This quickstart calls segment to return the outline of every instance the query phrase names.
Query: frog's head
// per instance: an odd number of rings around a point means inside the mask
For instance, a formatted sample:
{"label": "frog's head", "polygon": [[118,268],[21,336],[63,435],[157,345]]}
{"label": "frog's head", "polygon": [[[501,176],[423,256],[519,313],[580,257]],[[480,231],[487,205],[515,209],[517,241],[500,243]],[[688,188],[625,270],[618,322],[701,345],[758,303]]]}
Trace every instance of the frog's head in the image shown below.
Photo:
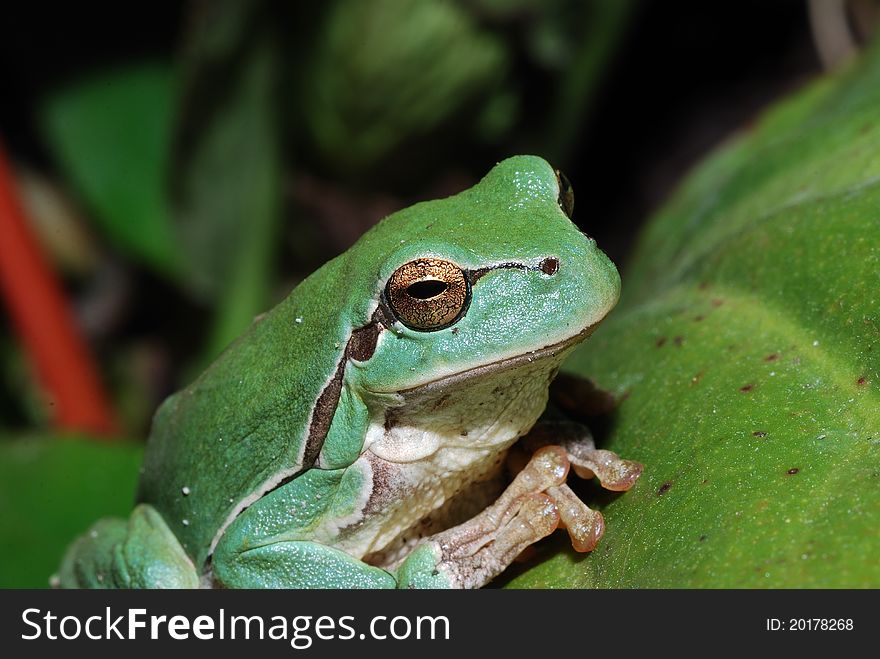
{"label": "frog's head", "polygon": [[517,360],[535,360],[556,355],[586,337],[616,304],[621,283],[615,266],[588,236],[584,235],[569,219],[574,199],[567,180],[540,157],[517,156],[498,163],[477,186],[450,198],[418,204],[389,217],[365,235],[349,253],[351,267],[373,262],[376,309],[374,316],[384,329],[366,360],[353,359],[361,388],[374,393],[394,393],[482,374]]}

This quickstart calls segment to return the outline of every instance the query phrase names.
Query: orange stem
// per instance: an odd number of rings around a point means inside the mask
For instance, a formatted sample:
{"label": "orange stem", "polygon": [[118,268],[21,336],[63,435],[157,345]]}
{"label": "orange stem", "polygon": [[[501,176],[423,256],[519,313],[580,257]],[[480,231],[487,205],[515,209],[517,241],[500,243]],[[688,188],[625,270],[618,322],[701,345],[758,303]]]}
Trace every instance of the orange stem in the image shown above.
{"label": "orange stem", "polygon": [[54,405],[54,424],[58,429],[86,431],[106,436],[117,430],[115,420],[90,353],[76,325],[58,281],[33,235],[18,196],[15,181],[3,148],[0,143],[0,293],[5,301],[14,326],[43,387]]}

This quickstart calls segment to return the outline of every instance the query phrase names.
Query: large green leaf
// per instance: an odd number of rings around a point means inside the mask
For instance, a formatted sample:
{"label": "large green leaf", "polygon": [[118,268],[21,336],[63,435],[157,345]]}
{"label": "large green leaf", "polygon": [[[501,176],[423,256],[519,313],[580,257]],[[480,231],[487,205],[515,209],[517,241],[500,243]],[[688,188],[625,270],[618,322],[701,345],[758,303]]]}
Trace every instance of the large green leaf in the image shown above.
{"label": "large green leaf", "polygon": [[173,78],[168,66],[150,63],[93,75],[57,91],[46,99],[42,108],[43,134],[64,172],[96,222],[116,246],[163,273],[175,273],[181,257],[174,239],[165,192],[172,121]]}
{"label": "large green leaf", "polygon": [[[482,28],[465,6],[436,0],[405,4],[394,0],[342,0],[332,4],[321,26],[301,96],[306,132],[326,161],[333,163],[334,169],[363,174],[409,138],[430,132],[475,100],[486,99],[500,87],[510,56],[500,36]],[[499,124],[509,123],[503,115],[495,118]]]}
{"label": "large green leaf", "polygon": [[26,438],[0,442],[0,588],[25,587],[41,588],[49,586],[49,578],[58,567],[63,551],[73,538],[87,529],[94,521],[103,516],[128,516],[132,507],[142,450],[137,445],[50,437]]}
{"label": "large green leaf", "polygon": [[621,399],[603,445],[646,465],[644,475],[631,492],[597,498],[607,520],[607,533],[596,551],[584,558],[563,549],[511,582],[515,586],[612,587],[880,587],[880,221],[880,50],[874,48],[854,70],[818,82],[768,112],[748,133],[713,156],[694,173],[645,231],[630,267],[623,272],[624,298],[619,309],[565,367],[571,372],[589,377]]}
{"label": "large green leaf", "polygon": [[281,213],[282,181],[281,137],[275,93],[280,66],[276,31],[266,15],[267,3],[226,2],[212,4],[200,13],[183,51],[178,116],[174,140],[171,195],[171,206],[178,237],[188,257],[183,267],[191,288],[215,303],[216,317],[200,361],[210,361],[267,306]]}

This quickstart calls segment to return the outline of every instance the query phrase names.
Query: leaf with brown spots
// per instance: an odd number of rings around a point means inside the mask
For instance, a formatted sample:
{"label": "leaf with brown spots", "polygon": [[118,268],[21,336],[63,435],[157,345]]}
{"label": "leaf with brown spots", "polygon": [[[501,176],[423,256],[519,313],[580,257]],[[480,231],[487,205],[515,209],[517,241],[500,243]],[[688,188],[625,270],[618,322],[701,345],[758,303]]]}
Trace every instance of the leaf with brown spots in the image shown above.
{"label": "leaf with brown spots", "polygon": [[542,554],[543,560],[508,585],[523,587],[880,587],[880,393],[872,383],[880,381],[880,297],[877,293],[880,242],[880,50],[878,43],[858,66],[818,82],[766,113],[745,135],[707,159],[648,225],[622,276],[624,296],[619,307],[587,343],[578,348],[562,370],[589,378],[613,395],[629,394],[617,407],[602,446],[646,465],[640,481],[626,495],[586,501],[603,512],[607,529],[599,550],[579,560],[559,544]]}

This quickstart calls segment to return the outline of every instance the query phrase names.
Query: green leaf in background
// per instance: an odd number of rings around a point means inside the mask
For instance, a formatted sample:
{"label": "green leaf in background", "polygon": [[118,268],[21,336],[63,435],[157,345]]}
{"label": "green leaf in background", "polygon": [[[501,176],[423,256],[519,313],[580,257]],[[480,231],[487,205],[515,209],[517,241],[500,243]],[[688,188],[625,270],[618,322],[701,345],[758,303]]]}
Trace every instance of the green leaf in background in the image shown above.
{"label": "green leaf in background", "polygon": [[42,124],[44,137],[69,182],[85,204],[95,222],[116,246],[159,272],[173,275],[180,264],[165,193],[170,147],[172,101],[175,86],[169,67],[161,64],[144,64],[95,75],[64,88],[48,97],[42,107]]}
{"label": "green leaf in background", "polygon": [[584,558],[563,550],[511,582],[512,587],[880,587],[880,305],[880,48],[875,47],[853,71],[815,84],[768,112],[753,130],[703,163],[646,229],[630,268],[623,272],[624,300],[608,321],[565,367],[569,372],[591,377],[621,399],[604,446],[645,464],[645,473],[631,492],[598,498],[607,520],[607,533],[597,550]]}
{"label": "green leaf in background", "polygon": [[182,86],[174,152],[172,203],[176,229],[187,256],[184,265],[187,278],[196,292],[216,303],[216,315],[201,365],[211,360],[266,307],[281,211],[281,139],[276,98],[278,55],[273,22],[264,19],[265,3],[219,2],[204,6],[184,52]]}
{"label": "green leaf in background", "polygon": [[0,588],[48,588],[48,580],[58,567],[62,554],[69,543],[101,516],[127,516],[132,508],[142,451],[140,446],[123,443],[47,436],[0,441]]}
{"label": "green leaf in background", "polygon": [[[626,31],[634,8],[633,0],[594,0],[588,3],[579,2],[553,16],[559,23],[542,32],[554,34],[570,31],[572,23],[577,27],[577,38],[572,39],[575,45],[562,69],[562,75],[556,86],[552,113],[546,122],[545,155],[554,163],[561,165],[567,163],[577,142],[581,125],[587,124],[586,117],[609,63]],[[573,21],[569,14],[574,14]]]}
{"label": "green leaf in background", "polygon": [[[397,0],[341,0],[333,5],[320,31],[300,101],[304,107],[305,133],[335,170],[364,171],[409,138],[429,133],[471,100],[490,97],[499,88],[507,69],[509,56],[502,37],[482,29],[464,6],[440,0],[401,3]],[[495,131],[502,131],[514,116],[495,116]]]}

